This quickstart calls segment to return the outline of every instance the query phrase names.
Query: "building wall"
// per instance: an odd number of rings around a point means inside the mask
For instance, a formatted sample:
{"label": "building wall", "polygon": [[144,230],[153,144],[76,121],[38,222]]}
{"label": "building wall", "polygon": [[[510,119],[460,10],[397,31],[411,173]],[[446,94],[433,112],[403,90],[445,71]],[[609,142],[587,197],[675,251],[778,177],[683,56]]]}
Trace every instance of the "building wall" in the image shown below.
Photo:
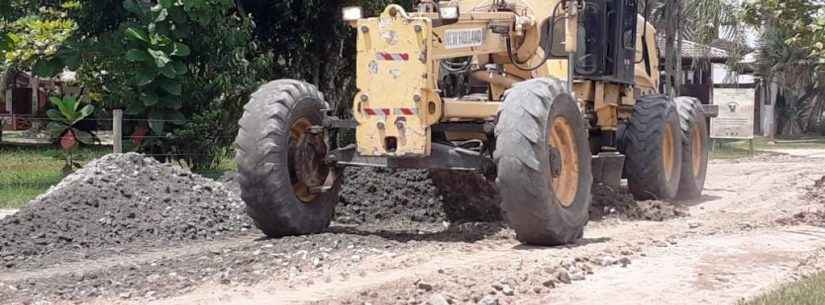
{"label": "building wall", "polygon": [[727,65],[723,64],[713,64],[713,82],[720,85],[727,84],[734,84],[751,85],[756,83],[756,78],[751,74],[746,74],[734,75],[729,69]]}

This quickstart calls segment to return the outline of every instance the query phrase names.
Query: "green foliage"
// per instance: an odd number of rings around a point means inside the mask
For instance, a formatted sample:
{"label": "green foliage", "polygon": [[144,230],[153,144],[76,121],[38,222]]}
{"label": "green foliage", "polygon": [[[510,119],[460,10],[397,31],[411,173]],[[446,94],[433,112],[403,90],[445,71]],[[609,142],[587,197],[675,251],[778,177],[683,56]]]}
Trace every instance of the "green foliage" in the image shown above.
{"label": "green foliage", "polygon": [[785,42],[792,46],[804,49],[808,52],[813,63],[821,70],[825,69],[825,4],[817,0],[752,0],[745,5],[745,17],[747,22],[760,26],[771,26],[789,34]]}
{"label": "green foliage", "polygon": [[798,135],[804,132],[815,132],[819,123],[825,120],[825,4],[815,0],[791,0],[787,1],[767,0],[752,0],[745,5],[745,20],[749,23],[764,29],[760,42],[757,70],[763,75],[780,85],[785,95],[777,105],[780,112],[779,124],[782,135]]}
{"label": "green foliage", "polygon": [[52,137],[57,138],[63,136],[67,131],[71,131],[79,142],[86,144],[92,144],[96,138],[88,131],[81,130],[75,127],[77,123],[89,117],[94,113],[95,109],[93,105],[87,104],[81,108],[82,103],[75,97],[67,97],[63,98],[55,97],[51,97],[50,102],[58,108],[48,110],[47,113],[49,120],[48,128]]}
{"label": "green foliage", "polygon": [[[76,25],[73,20],[58,18],[54,19],[38,16],[30,16],[16,20],[9,25],[4,26],[6,32],[2,43],[2,47],[5,51],[3,61],[7,65],[19,64],[20,65],[28,65],[36,61],[42,60],[46,60],[56,55],[60,47],[73,33],[76,29]],[[55,70],[59,67],[52,67],[44,68],[42,63],[40,69],[51,71]]]}

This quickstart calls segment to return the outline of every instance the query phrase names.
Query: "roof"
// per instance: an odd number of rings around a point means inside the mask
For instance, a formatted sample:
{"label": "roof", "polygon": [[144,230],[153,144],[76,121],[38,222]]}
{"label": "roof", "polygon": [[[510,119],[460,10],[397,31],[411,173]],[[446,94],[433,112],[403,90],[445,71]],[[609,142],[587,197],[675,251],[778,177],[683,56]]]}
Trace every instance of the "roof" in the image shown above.
{"label": "roof", "polygon": [[[713,60],[727,60],[729,57],[729,53],[722,49],[694,42],[687,40],[683,40],[682,43],[681,58],[707,58]],[[664,49],[666,45],[664,37],[660,36],[657,39],[657,45],[660,50],[660,55],[663,59],[665,55]]]}

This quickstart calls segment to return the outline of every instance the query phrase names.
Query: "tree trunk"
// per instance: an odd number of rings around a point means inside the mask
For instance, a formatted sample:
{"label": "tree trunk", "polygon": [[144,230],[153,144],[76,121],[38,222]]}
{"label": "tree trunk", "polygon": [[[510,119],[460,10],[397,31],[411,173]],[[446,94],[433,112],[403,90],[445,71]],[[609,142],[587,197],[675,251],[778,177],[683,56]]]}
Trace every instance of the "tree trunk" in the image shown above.
{"label": "tree trunk", "polygon": [[665,18],[667,21],[665,28],[665,47],[666,59],[665,57],[666,71],[665,93],[673,98],[676,94],[677,81],[677,66],[681,65],[681,55],[676,45],[678,26],[678,22],[676,22],[677,14],[678,0],[669,0],[665,6]]}

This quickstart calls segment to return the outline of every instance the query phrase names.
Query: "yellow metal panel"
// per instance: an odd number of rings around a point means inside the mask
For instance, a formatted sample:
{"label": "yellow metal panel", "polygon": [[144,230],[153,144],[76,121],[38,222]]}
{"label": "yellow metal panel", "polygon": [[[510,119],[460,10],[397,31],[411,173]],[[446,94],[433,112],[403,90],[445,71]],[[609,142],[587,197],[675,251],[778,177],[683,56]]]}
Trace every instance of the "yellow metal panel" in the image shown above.
{"label": "yellow metal panel", "polygon": [[[650,24],[645,22],[642,17],[638,17],[637,28],[636,58],[635,73],[635,86],[640,89],[643,95],[658,94],[659,72],[659,61],[658,52],[655,43],[656,29]],[[643,60],[644,59],[643,46],[648,45],[648,56],[651,66],[651,73],[648,75],[646,64]],[[646,38],[641,36],[646,34]],[[647,28],[645,34],[645,27]]]}
{"label": "yellow metal panel", "polygon": [[468,101],[449,99],[444,102],[444,112],[445,120],[458,119],[488,119],[496,116],[500,108],[501,104],[500,102],[490,102]]}
{"label": "yellow metal panel", "polygon": [[562,80],[567,80],[569,76],[569,61],[566,59],[552,59],[548,60],[547,64],[549,76]]}
{"label": "yellow metal panel", "polygon": [[[358,37],[357,76],[356,84],[359,90],[353,104],[353,114],[358,123],[356,130],[356,136],[359,154],[371,156],[394,155],[398,156],[411,155],[428,155],[430,151],[430,133],[428,121],[436,121],[440,114],[440,102],[434,101],[434,107],[429,106],[433,96],[434,80],[427,77],[433,69],[429,59],[432,41],[428,34],[432,31],[431,21],[426,18],[405,18],[398,14],[394,18],[386,12],[379,17],[359,20],[357,24]],[[389,151],[385,144],[391,136],[395,138],[397,145],[396,151]]]}

